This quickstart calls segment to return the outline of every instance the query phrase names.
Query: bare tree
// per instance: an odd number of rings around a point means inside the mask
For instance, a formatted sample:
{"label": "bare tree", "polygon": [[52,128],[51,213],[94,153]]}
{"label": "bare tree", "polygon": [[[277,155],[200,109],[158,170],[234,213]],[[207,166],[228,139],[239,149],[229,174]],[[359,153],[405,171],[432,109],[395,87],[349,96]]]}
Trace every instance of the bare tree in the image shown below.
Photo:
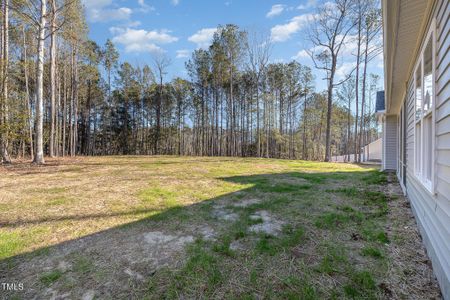
{"label": "bare tree", "polygon": [[2,92],[0,104],[0,147],[1,157],[0,157],[3,161],[3,163],[12,163],[8,151],[8,130],[7,126],[8,122],[8,71],[9,49],[9,0],[4,0],[2,4],[3,6],[2,43],[1,60],[2,64],[1,69],[2,79]]}
{"label": "bare tree", "polygon": [[333,89],[347,80],[350,76],[336,83],[335,79],[338,63],[339,55],[349,33],[355,25],[348,16],[349,15],[352,2],[349,0],[336,0],[333,3],[329,2],[320,7],[318,12],[314,17],[308,36],[314,47],[308,51],[308,53],[317,69],[322,70],[326,72],[327,88],[327,109],[325,161],[330,161],[331,155],[331,122],[333,93]]}
{"label": "bare tree", "polygon": [[266,69],[270,56],[272,48],[271,40],[269,35],[264,33],[255,32],[249,33],[246,45],[247,52],[248,58],[247,63],[247,67],[252,73],[255,86],[256,98],[256,130],[257,140],[256,138],[257,146],[257,156],[260,157],[261,155],[261,144],[260,121],[260,101],[259,97],[260,83],[262,77]]}
{"label": "bare tree", "polygon": [[56,22],[57,14],[56,0],[51,0],[52,11],[51,18],[51,22],[50,29],[51,33],[50,58],[50,79],[51,101],[51,125],[49,147],[49,152],[51,158],[55,155],[54,151],[55,139],[55,132],[56,110],[55,104],[56,102],[56,32],[57,26]]}
{"label": "bare tree", "polygon": [[[364,60],[362,88],[361,116],[360,123],[360,133],[358,139],[358,144],[360,149],[366,143],[363,137],[363,131],[365,119],[366,93],[367,70],[368,64],[371,60],[379,54],[382,49],[380,43],[376,40],[379,35],[381,28],[381,12],[378,8],[377,10],[375,1],[366,1],[367,8],[363,21],[364,43],[364,47],[363,56]],[[361,158],[359,153],[358,158],[358,162],[360,162]]]}
{"label": "bare tree", "polygon": [[46,30],[47,14],[47,5],[46,0],[40,0],[40,20],[38,26],[38,49],[37,68],[36,95],[37,93],[36,104],[36,116],[35,120],[36,136],[36,151],[34,159],[34,163],[39,164],[45,163],[43,149],[43,112],[44,108],[43,106],[44,62],[44,46]]}
{"label": "bare tree", "polygon": [[164,54],[160,53],[153,56],[154,67],[155,71],[158,78],[158,95],[156,101],[156,129],[154,139],[154,154],[159,154],[159,144],[161,132],[161,115],[163,92],[163,83],[164,77],[167,73],[167,69],[171,63],[171,59]]}
{"label": "bare tree", "polygon": [[[346,161],[350,161],[351,143],[352,139],[351,134],[351,119],[352,115],[351,110],[352,101],[356,98],[356,91],[357,93],[356,84],[356,79],[352,76],[347,82],[343,84],[337,92],[340,101],[346,106],[347,112],[347,125],[346,138],[344,150],[344,154],[346,155]],[[356,138],[356,132],[355,134],[355,140]],[[355,154],[356,156],[356,151]]]}
{"label": "bare tree", "polygon": [[365,12],[365,8],[364,1],[360,0],[356,0],[354,8],[354,14],[357,31],[357,35],[356,40],[357,44],[356,65],[355,90],[356,90],[355,95],[356,99],[355,100],[355,126],[354,130],[355,134],[354,145],[354,155],[355,155],[354,159],[360,162],[360,149],[361,145],[359,144],[360,140],[358,137],[358,131],[359,109],[359,86],[360,86],[359,82],[361,55],[361,49],[363,40],[362,29],[362,22],[363,16]]}

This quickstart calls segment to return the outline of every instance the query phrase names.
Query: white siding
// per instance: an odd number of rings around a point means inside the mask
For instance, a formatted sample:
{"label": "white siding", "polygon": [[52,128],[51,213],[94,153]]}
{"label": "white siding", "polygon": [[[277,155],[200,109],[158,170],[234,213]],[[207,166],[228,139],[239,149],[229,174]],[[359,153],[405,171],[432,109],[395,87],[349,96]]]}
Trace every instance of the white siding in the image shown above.
{"label": "white siding", "polygon": [[424,241],[433,264],[433,268],[440,284],[445,299],[450,299],[450,0],[437,0],[433,14],[436,19],[437,32],[436,63],[436,110],[435,114],[436,128],[435,194],[430,193],[415,177],[414,172],[414,95],[412,78],[408,83],[407,100],[407,127],[406,131],[407,139],[407,178],[406,189],[421,230]]}
{"label": "white siding", "polygon": [[388,115],[390,116],[386,116],[385,125],[385,137],[384,141],[385,153],[384,158],[385,160],[384,165],[384,169],[389,170],[396,170],[397,166],[397,154],[398,156],[397,149],[398,142],[397,135],[398,130],[397,127],[397,116],[393,115]]}

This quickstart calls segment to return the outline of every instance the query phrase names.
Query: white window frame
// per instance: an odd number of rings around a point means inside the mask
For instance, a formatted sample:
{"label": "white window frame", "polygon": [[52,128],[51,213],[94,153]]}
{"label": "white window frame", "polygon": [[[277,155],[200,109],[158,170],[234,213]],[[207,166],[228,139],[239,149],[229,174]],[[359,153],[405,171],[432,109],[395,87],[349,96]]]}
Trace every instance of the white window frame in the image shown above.
{"label": "white window frame", "polygon": [[[435,110],[437,102],[436,91],[436,30],[436,24],[435,19],[433,19],[421,49],[415,68],[413,69],[414,91],[414,161],[414,174],[416,178],[430,193],[435,194],[435,144],[436,140],[435,135],[435,120],[436,114]],[[431,109],[424,113],[424,100],[425,102],[424,92],[425,88],[424,83],[424,53],[428,44],[431,38],[432,40],[432,80],[433,84],[432,89],[433,96]],[[424,165],[425,161],[424,159],[425,153],[424,140],[424,120],[431,114],[432,131],[431,144],[431,180],[427,179],[424,173],[425,168]],[[417,85],[416,75],[419,68],[421,69],[421,79],[420,77],[421,85],[421,116],[419,120],[416,120],[417,101],[416,97]],[[417,140],[418,139],[416,127],[419,122],[420,124],[420,145],[418,145]],[[417,152],[418,146],[420,147],[420,168],[416,165],[418,158],[418,153]]]}

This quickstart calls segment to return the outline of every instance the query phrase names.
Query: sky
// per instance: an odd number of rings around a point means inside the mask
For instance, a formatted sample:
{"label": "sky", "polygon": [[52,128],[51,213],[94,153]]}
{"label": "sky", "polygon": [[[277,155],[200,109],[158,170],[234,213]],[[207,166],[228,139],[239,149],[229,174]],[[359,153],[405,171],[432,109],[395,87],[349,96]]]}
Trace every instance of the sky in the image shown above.
{"label": "sky", "polygon": [[[306,65],[313,66],[305,50],[312,47],[305,37],[305,30],[317,8],[320,0],[202,0],[83,0],[90,31],[88,36],[100,45],[104,45],[107,39],[111,39],[119,50],[121,62],[127,61],[132,64],[141,66],[145,64],[152,65],[154,56],[163,53],[172,60],[166,76],[166,81],[176,77],[187,77],[185,63],[196,48],[207,48],[218,25],[235,24],[241,28],[250,31],[264,32],[269,36],[273,44],[270,62],[288,62],[294,60]],[[354,67],[355,43],[349,40],[343,52],[344,58],[339,66],[337,75],[341,77]],[[382,76],[382,59],[380,55],[372,63],[369,71]],[[316,80],[316,90],[320,91],[326,88],[326,82],[322,79],[324,74],[314,69]]]}

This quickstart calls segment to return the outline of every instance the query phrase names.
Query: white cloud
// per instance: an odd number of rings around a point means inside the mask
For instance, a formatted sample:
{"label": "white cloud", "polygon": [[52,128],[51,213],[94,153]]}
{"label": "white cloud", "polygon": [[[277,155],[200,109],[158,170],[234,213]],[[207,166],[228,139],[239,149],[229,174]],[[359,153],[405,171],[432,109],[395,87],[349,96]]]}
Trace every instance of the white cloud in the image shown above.
{"label": "white cloud", "polygon": [[128,20],[132,13],[132,9],[125,7],[120,7],[122,8],[115,9],[93,10],[90,11],[90,14],[88,14],[88,18],[93,22],[115,21],[120,20]]}
{"label": "white cloud", "polygon": [[82,0],[83,5],[88,9],[95,8],[103,8],[111,4],[112,4],[112,0],[98,0],[94,1],[88,0]]}
{"label": "white cloud", "polygon": [[[357,54],[358,43],[357,42],[357,35],[347,35],[341,48],[340,53],[341,55],[346,56],[356,56]],[[342,35],[338,35],[336,39],[338,41],[342,40]],[[363,45],[363,41],[361,41],[361,50],[362,52]]]}
{"label": "white cloud", "polygon": [[327,10],[335,10],[337,8],[337,4],[334,2],[328,1],[326,2],[321,6]]}
{"label": "white cloud", "polygon": [[384,68],[384,59],[383,52],[381,52],[376,56],[374,58],[374,63],[376,66],[377,67],[383,70]]}
{"label": "white cloud", "polygon": [[162,44],[166,44],[174,42],[178,40],[178,38],[170,35],[170,31],[166,30],[156,30],[148,31],[141,29],[124,28],[116,27],[111,27],[110,30],[113,35],[115,35],[112,41],[116,43],[120,44],[124,46],[126,52],[144,52],[159,53],[165,51],[158,45]]}
{"label": "white cloud", "polygon": [[217,29],[215,28],[205,28],[198,31],[187,39],[191,42],[196,43],[198,48],[208,48],[214,35]]}
{"label": "white cloud", "polygon": [[309,58],[310,57],[307,51],[305,50],[300,50],[296,55],[291,58],[297,60],[301,60],[307,58]]}
{"label": "white cloud", "polygon": [[341,79],[342,79],[349,75],[356,67],[356,62],[343,62],[336,70],[336,76]]}
{"label": "white cloud", "polygon": [[291,19],[288,23],[275,26],[271,28],[271,40],[274,42],[283,42],[290,39],[292,35],[296,33],[306,26],[309,22],[313,20],[314,15],[310,14],[305,14],[303,15],[297,16]]}
{"label": "white cloud", "polygon": [[83,0],[82,2],[86,10],[86,14],[89,21],[94,22],[119,21],[117,20],[128,20],[133,12],[131,8],[125,7],[117,7],[113,6],[113,0],[98,0],[94,1],[90,0]]}
{"label": "white cloud", "polygon": [[126,26],[129,27],[137,27],[141,25],[141,22],[139,21],[131,21],[127,23]]}
{"label": "white cloud", "polygon": [[171,0],[171,4],[175,6],[177,6],[180,2],[180,0]]}
{"label": "white cloud", "polygon": [[276,58],[278,59],[274,59],[270,62],[273,63],[284,63],[285,61],[285,59],[281,58]]}
{"label": "white cloud", "polygon": [[271,18],[281,14],[281,13],[285,10],[286,6],[282,4],[276,4],[272,6],[271,9],[266,15],[267,18]]}
{"label": "white cloud", "polygon": [[145,0],[138,0],[138,3],[140,7],[140,11],[146,13],[151,11],[155,11],[156,10],[155,7],[149,5],[145,3]]}
{"label": "white cloud", "polygon": [[309,50],[303,49],[301,50],[294,56],[290,58],[300,61],[310,60],[311,62],[311,58],[308,52],[309,52],[313,54],[318,54],[326,49],[322,46],[315,46],[308,49]]}
{"label": "white cloud", "polygon": [[298,6],[297,7],[298,10],[303,10],[311,8],[317,5],[317,0],[309,0],[305,3],[307,4],[302,4]]}
{"label": "white cloud", "polygon": [[185,49],[181,49],[183,50],[177,50],[176,53],[176,58],[185,58],[189,57],[189,56],[191,52],[192,51]]}

